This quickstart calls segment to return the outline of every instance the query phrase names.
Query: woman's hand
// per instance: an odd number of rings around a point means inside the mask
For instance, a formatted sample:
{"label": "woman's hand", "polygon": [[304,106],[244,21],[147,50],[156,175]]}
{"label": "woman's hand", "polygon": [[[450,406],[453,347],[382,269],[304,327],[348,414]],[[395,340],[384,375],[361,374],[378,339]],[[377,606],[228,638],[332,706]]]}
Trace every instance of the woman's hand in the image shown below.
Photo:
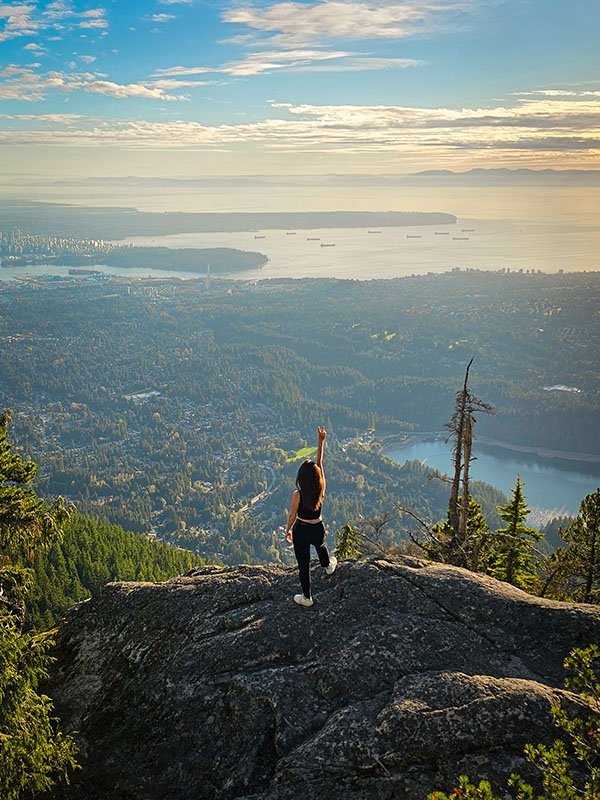
{"label": "woman's hand", "polygon": [[289,543],[292,543],[293,539],[292,531],[291,530],[287,532],[285,536],[285,540]]}
{"label": "woman's hand", "polygon": [[327,434],[326,430],[324,426],[319,426],[317,429],[319,443],[323,442],[326,438]]}

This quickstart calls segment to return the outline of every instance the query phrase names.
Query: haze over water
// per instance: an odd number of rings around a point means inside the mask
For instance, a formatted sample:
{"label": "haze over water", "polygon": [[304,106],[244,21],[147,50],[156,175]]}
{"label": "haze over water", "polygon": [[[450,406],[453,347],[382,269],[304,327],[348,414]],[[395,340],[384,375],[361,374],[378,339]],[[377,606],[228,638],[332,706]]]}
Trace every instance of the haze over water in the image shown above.
{"label": "haze over water", "polygon": [[[231,247],[264,252],[270,260],[266,267],[238,275],[245,278],[280,277],[391,278],[415,273],[442,272],[458,266],[485,269],[540,269],[544,271],[600,269],[600,189],[476,188],[355,189],[336,190],[276,187],[271,188],[168,191],[159,198],[155,192],[135,196],[135,206],[143,210],[218,211],[283,211],[346,210],[443,211],[458,215],[457,225],[442,227],[425,226],[381,229],[381,234],[368,234],[365,229],[298,231],[292,236],[281,230],[259,232],[267,238],[255,239],[255,232],[210,234],[192,233],[155,237],[131,237],[125,243],[174,247]],[[449,230],[449,236],[434,235],[436,231]],[[322,243],[335,243],[335,248],[320,248]],[[319,237],[320,241],[307,241],[307,237]],[[468,237],[467,241],[452,238]]]}
{"label": "haze over water", "polygon": [[[360,210],[375,211],[441,211],[458,215],[457,225],[382,228],[380,234],[368,234],[367,229],[339,229],[299,230],[292,236],[286,230],[228,233],[193,233],[124,239],[125,243],[183,248],[226,247],[264,252],[270,262],[263,268],[230,275],[244,279],[321,277],[346,278],[390,278],[449,270],[455,267],[485,269],[539,269],[546,272],[600,269],[600,188],[526,187],[348,188],[283,186],[237,187],[107,187],[99,192],[80,186],[48,186],[37,191],[37,200],[92,206],[128,206],[143,211],[185,212],[302,211]],[[165,270],[103,268],[109,274],[120,274],[132,277],[154,276],[199,277],[194,273],[171,272],[166,264]],[[2,270],[2,279],[25,274],[66,273],[66,268],[43,266]],[[335,243],[335,247],[321,248],[322,243]],[[448,236],[435,235],[435,231],[448,231]],[[468,237],[467,242],[452,237]],[[306,241],[317,236],[320,241]]]}

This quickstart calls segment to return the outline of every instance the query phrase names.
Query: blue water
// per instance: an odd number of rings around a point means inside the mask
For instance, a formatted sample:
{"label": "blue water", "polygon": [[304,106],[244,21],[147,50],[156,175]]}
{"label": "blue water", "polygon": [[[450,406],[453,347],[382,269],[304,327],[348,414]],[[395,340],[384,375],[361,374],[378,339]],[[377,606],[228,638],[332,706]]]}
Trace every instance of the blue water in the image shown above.
{"label": "blue water", "polygon": [[[525,492],[529,505],[537,511],[576,514],[582,499],[600,486],[600,463],[593,463],[546,458],[520,453],[497,447],[487,446],[475,443],[475,454],[477,458],[472,465],[471,474],[474,479],[488,482],[506,493],[514,486],[517,473],[525,484]],[[406,447],[391,447],[385,451],[389,457],[400,463],[410,460],[418,460],[428,466],[447,473],[451,470],[451,448],[443,440],[435,441],[418,441]]]}

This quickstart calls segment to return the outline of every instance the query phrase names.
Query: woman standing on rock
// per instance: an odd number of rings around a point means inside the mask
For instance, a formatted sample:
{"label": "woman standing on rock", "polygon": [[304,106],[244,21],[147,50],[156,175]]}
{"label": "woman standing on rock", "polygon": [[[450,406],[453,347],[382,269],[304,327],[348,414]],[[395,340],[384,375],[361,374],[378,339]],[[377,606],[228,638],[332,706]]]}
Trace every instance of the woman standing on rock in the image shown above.
{"label": "woman standing on rock", "polygon": [[308,459],[301,464],[296,477],[296,489],[292,495],[286,530],[286,540],[293,543],[295,555],[297,560],[302,593],[294,595],[294,601],[305,608],[313,605],[310,586],[310,545],[315,547],[321,565],[329,576],[335,571],[337,560],[335,556],[330,556],[325,542],[325,529],[321,514],[323,498],[325,491],[325,481],[323,467],[323,452],[326,430],[322,426],[317,429],[318,434],[317,461]]}

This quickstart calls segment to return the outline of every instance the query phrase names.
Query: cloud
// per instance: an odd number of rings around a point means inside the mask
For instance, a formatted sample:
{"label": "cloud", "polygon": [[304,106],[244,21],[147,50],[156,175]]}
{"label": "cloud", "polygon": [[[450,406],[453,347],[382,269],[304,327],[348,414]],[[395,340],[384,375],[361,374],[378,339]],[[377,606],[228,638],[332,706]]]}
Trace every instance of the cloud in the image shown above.
{"label": "cloud", "polygon": [[37,123],[47,123],[65,125],[70,125],[78,121],[87,119],[85,115],[73,114],[45,113],[47,114],[0,114],[0,119],[27,121]]}
{"label": "cloud", "polygon": [[108,28],[108,22],[103,18],[92,18],[88,19],[84,19],[75,26],[81,29],[103,29],[103,30]]}
{"label": "cloud", "polygon": [[230,62],[219,67],[188,67],[178,66],[156,70],[155,74],[161,76],[180,76],[209,73],[221,73],[236,77],[249,77],[281,70],[299,72],[345,72],[382,69],[413,67],[423,63],[413,59],[387,58],[357,55],[349,51],[319,50],[265,51],[253,53],[240,60]]}
{"label": "cloud", "polygon": [[0,42],[21,36],[29,36],[34,35],[40,30],[40,24],[32,18],[35,10],[35,6],[28,3],[16,4],[0,3],[0,22],[5,22],[0,30]]}
{"label": "cloud", "polygon": [[277,2],[264,7],[244,6],[227,9],[222,15],[224,21],[246,27],[270,38],[270,42],[279,46],[301,46],[334,40],[400,39],[440,27],[455,15],[474,10],[477,6],[476,0],[408,0],[401,2],[386,0],[372,0],[368,2],[353,0],[321,0],[321,2]]}
{"label": "cloud", "polygon": [[[252,29],[249,33],[241,33],[220,43],[241,45],[252,51],[242,57],[217,66],[178,66],[157,70],[156,75],[168,76],[218,73],[235,77],[250,77],[279,72],[352,72],[385,70],[420,66],[425,62],[411,58],[394,57],[331,47],[331,41],[344,39],[353,40],[376,38],[395,39],[410,35],[435,17],[472,7],[476,0],[408,0],[404,3],[382,1],[372,2],[356,2],[352,0],[325,0],[311,3],[289,2],[275,3],[262,8],[245,6],[228,9],[222,13],[223,21]],[[168,20],[172,15],[161,14],[143,18],[148,21]],[[479,0],[479,2],[498,2],[501,0]],[[170,4],[176,0],[164,0]]]}
{"label": "cloud", "polygon": [[149,15],[142,17],[143,21],[148,22],[159,24],[165,23],[176,19],[176,16],[172,14],[160,13],[154,13],[156,14]]}
{"label": "cloud", "polygon": [[96,61],[97,60],[96,56],[90,55],[80,55],[79,58],[83,63],[90,64]]}
{"label": "cloud", "polygon": [[[105,9],[99,7],[83,11],[78,11],[70,0],[55,0],[40,8],[39,2],[31,2],[10,4],[5,2],[0,2],[0,42],[24,36],[33,36],[44,30],[54,30],[62,33],[66,30],[77,28],[89,28],[104,29],[108,27]],[[58,37],[47,37],[54,40]]]}
{"label": "cloud", "polygon": [[173,78],[165,78],[163,79],[153,79],[148,85],[162,89],[166,91],[188,87],[195,88],[214,84],[213,81],[181,80]]}
{"label": "cloud", "polygon": [[45,73],[39,73],[30,68],[12,65],[0,69],[0,99],[13,100],[38,101],[44,99],[48,92],[53,91],[64,93],[71,93],[75,91],[83,91],[93,94],[110,96],[121,99],[126,98],[136,98],[173,101],[186,99],[185,96],[170,94],[164,86],[156,85],[151,82],[122,84],[107,80],[105,76],[97,73],[52,71]]}
{"label": "cloud", "polygon": [[577,91],[561,89],[545,89],[541,90],[537,90],[520,92],[513,93],[513,96],[518,96],[523,98],[528,97],[542,96],[545,97],[566,97],[575,98],[596,97],[600,97],[600,90],[581,90]]}
{"label": "cloud", "polygon": [[[68,118],[54,124],[48,119],[35,123],[33,117],[13,118],[9,129],[0,131],[0,143],[112,147],[127,149],[188,150],[196,151],[253,149],[268,153],[337,155],[347,157],[356,154],[365,156],[386,154],[391,158],[430,160],[434,158],[452,163],[460,159],[469,159],[471,163],[488,163],[493,153],[510,152],[511,163],[570,163],[587,159],[590,164],[600,155],[600,103],[593,98],[575,100],[540,97],[519,99],[514,104],[475,108],[429,108],[405,106],[308,105],[272,103],[270,116],[260,121],[207,125],[192,121],[100,120],[92,117]],[[495,162],[502,164],[502,155]]]}

